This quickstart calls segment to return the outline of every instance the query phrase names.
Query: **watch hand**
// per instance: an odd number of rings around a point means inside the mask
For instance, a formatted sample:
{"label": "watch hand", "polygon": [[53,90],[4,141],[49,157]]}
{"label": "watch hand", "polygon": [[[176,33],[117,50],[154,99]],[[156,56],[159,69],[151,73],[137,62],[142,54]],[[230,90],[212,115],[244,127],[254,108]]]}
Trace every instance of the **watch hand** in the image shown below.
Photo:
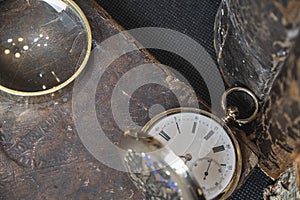
{"label": "watch hand", "polygon": [[185,155],[179,156],[180,158],[184,158],[185,160],[185,165],[188,161],[192,160],[192,155],[188,153]]}
{"label": "watch hand", "polygon": [[203,179],[204,180],[206,180],[207,175],[208,177],[208,172],[212,162],[212,159],[210,159],[209,162],[209,164],[207,169],[205,173],[203,174],[205,175]]}
{"label": "watch hand", "polygon": [[177,129],[179,134],[181,134],[181,132],[178,124],[177,119],[178,118],[174,117]]}

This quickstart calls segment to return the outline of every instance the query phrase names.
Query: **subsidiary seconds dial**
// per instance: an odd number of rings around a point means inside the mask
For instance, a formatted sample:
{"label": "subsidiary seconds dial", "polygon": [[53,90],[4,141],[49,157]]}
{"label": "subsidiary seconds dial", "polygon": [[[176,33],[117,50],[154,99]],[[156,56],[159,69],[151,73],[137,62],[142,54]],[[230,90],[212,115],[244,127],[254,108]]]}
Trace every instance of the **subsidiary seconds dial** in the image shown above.
{"label": "subsidiary seconds dial", "polygon": [[179,108],[164,112],[154,118],[144,127],[144,131],[149,135],[154,137],[162,143],[172,149],[178,156],[184,160],[201,187],[202,187],[204,194],[207,199],[217,199],[227,197],[236,187],[241,169],[241,162],[239,145],[230,130],[221,120],[209,113],[198,109],[188,108]]}

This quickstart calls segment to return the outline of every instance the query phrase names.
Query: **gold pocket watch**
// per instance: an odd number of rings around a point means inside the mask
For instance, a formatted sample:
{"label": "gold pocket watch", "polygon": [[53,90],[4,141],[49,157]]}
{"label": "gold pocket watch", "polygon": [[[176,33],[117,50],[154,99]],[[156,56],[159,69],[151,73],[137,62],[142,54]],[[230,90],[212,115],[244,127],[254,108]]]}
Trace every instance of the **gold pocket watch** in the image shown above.
{"label": "gold pocket watch", "polygon": [[[229,127],[229,122],[236,122],[240,124],[245,124],[252,120],[256,117],[258,110],[258,102],[254,94],[245,88],[237,87],[225,92],[222,97],[222,106],[226,113],[223,118],[219,118],[211,113],[195,108],[177,108],[165,111],[153,118],[146,124],[142,130],[143,133],[156,139],[163,145],[171,149],[177,157],[182,159],[190,172],[202,189],[206,199],[225,199],[231,195],[236,189],[238,185],[242,170],[242,158],[240,146],[234,134]],[[251,97],[255,105],[255,109],[252,115],[246,119],[238,119],[238,108],[232,107],[226,108],[226,100],[228,95],[233,92],[241,92],[245,93]]]}

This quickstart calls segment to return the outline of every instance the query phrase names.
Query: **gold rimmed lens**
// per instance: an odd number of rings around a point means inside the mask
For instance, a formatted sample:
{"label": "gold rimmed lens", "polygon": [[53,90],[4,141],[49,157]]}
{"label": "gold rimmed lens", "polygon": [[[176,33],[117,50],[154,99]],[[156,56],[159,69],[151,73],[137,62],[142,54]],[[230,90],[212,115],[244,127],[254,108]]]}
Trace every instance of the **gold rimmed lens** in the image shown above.
{"label": "gold rimmed lens", "polygon": [[80,8],[71,0],[17,0],[11,1],[5,0],[0,2],[0,90],[14,95],[23,96],[36,96],[43,95],[55,92],[63,88],[72,82],[80,73],[86,65],[90,54],[92,39],[90,27],[84,14]]}

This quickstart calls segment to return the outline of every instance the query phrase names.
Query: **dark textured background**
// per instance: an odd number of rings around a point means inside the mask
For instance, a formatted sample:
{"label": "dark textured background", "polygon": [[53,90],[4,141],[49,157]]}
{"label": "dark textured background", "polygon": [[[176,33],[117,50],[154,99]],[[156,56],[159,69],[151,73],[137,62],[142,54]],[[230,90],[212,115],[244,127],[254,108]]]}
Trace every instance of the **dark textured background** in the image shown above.
{"label": "dark textured background", "polygon": [[[135,28],[146,27],[158,27],[169,28],[185,34],[197,41],[207,50],[215,61],[216,57],[213,46],[214,28],[214,18],[221,0],[147,0],[96,0],[117,22],[127,30]],[[150,50],[153,55],[163,64],[173,67],[184,75],[196,91],[198,95],[205,99],[207,98],[207,92],[205,87],[200,87],[202,80],[190,64],[181,58],[175,55],[159,50]],[[264,175],[257,167],[246,183],[233,195],[231,199],[243,199],[256,200],[263,199],[263,189],[272,182],[269,178]]]}

